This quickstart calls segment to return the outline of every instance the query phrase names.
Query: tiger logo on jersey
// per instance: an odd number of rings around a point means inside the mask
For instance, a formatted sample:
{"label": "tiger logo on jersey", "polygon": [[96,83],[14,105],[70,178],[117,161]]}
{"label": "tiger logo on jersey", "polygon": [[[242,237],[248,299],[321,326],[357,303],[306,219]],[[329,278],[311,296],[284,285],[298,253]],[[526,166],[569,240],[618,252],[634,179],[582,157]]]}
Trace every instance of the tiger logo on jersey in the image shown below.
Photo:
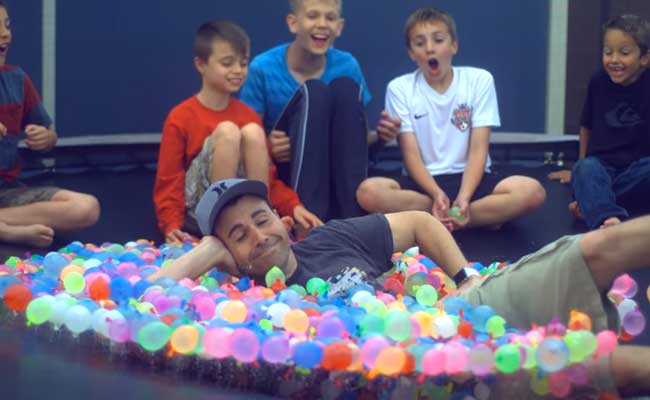
{"label": "tiger logo on jersey", "polygon": [[466,132],[470,128],[471,122],[472,112],[472,108],[467,105],[463,103],[459,105],[460,106],[453,111],[453,117],[450,122],[455,126],[462,132]]}

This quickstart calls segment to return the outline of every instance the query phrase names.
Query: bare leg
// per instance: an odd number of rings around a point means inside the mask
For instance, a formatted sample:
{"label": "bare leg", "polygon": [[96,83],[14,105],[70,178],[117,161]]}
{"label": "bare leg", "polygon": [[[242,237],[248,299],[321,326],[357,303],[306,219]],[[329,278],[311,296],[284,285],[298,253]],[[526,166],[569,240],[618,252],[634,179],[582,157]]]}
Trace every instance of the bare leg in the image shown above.
{"label": "bare leg", "polygon": [[475,201],[470,204],[470,212],[471,218],[469,226],[473,227],[498,225],[513,219],[530,213],[541,206],[545,200],[546,194],[544,189],[539,182],[531,178],[520,176],[511,176],[499,182],[491,195],[487,196]]}
{"label": "bare leg", "polygon": [[650,395],[650,363],[647,362],[650,360],[650,348],[638,346],[620,346],[615,349],[611,359],[611,372],[621,395],[626,396],[635,396]]}
{"label": "bare leg", "polygon": [[238,169],[241,161],[241,133],[239,127],[230,121],[226,121],[218,124],[211,136],[212,148],[211,182],[238,177],[237,176]]}
{"label": "bare leg", "polygon": [[81,193],[64,190],[60,190],[48,201],[37,202],[21,206],[0,209],[0,220],[9,225],[18,226],[44,225],[53,229],[57,232],[73,231],[94,225],[98,220],[100,212],[100,207],[97,199],[93,196]]}
{"label": "bare leg", "polygon": [[614,226],[589,232],[582,237],[580,241],[581,252],[598,288],[603,292],[609,289],[614,279],[622,274],[636,270],[650,267],[650,215],[630,220]]}
{"label": "bare leg", "polygon": [[403,211],[414,210],[425,211],[431,213],[433,203],[431,198],[423,194],[410,190],[403,190],[397,181],[387,178],[375,177],[366,179],[362,182],[357,190],[356,198],[360,205],[365,211],[370,212],[390,213]]}
{"label": "bare leg", "polygon": [[246,177],[250,179],[260,180],[269,186],[269,166],[270,160],[268,155],[268,151],[265,134],[262,128],[258,124],[250,123],[241,128],[242,142],[242,156],[246,173]]}
{"label": "bare leg", "polygon": [[44,225],[39,224],[22,226],[15,226],[0,222],[0,242],[29,245],[39,247],[49,247],[53,241],[54,233],[53,229]]}

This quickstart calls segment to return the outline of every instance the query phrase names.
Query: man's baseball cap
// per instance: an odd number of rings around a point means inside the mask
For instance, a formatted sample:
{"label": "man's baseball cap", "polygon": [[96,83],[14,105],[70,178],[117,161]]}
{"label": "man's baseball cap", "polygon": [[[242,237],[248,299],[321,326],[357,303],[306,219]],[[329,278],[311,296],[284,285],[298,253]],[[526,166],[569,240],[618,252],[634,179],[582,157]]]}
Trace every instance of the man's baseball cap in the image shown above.
{"label": "man's baseball cap", "polygon": [[223,207],[231,201],[244,195],[253,195],[261,198],[267,200],[268,191],[266,185],[262,182],[257,180],[239,179],[228,179],[215,182],[208,188],[201,198],[195,210],[197,221],[200,229],[203,235],[212,235],[216,219]]}

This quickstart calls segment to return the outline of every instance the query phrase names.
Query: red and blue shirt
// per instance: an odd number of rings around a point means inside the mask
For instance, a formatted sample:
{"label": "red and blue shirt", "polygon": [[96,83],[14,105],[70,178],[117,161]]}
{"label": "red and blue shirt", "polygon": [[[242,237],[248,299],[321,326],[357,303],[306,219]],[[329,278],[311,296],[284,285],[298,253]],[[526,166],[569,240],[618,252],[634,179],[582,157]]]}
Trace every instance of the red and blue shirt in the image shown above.
{"label": "red and blue shirt", "polygon": [[7,128],[7,134],[5,138],[0,137],[0,181],[14,181],[20,175],[20,163],[17,156],[18,152],[18,141],[24,137],[24,128],[31,123],[49,128],[52,124],[52,120],[46,111],[32,81],[20,67],[6,65],[0,67],[0,122]]}

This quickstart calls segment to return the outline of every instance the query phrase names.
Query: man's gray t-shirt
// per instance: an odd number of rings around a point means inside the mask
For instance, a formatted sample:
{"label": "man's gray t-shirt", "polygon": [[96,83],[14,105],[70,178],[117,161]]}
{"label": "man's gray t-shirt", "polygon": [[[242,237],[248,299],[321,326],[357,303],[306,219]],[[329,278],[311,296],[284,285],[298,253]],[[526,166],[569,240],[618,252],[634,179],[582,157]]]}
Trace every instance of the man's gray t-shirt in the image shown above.
{"label": "man's gray t-shirt", "polygon": [[374,284],[375,279],[391,268],[391,258],[393,251],[392,235],[389,224],[385,216],[381,214],[372,214],[367,216],[342,220],[333,220],[320,227],[313,229],[308,237],[292,246],[298,265],[297,269],[287,281],[287,285],[296,284],[304,286],[311,277],[319,277],[327,281],[330,285],[329,296],[339,295],[361,283],[367,283]]}

